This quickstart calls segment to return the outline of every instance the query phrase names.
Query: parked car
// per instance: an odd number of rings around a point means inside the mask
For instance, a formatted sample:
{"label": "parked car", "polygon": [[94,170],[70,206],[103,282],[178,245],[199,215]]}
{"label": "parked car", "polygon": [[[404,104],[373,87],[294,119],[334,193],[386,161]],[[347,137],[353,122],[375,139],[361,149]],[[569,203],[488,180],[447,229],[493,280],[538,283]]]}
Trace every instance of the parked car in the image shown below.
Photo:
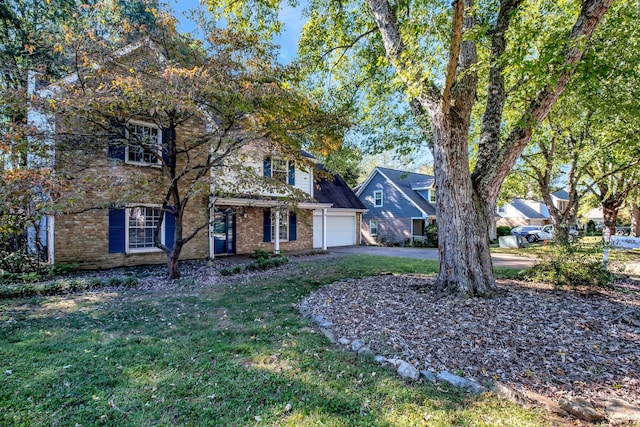
{"label": "parked car", "polygon": [[518,226],[512,229],[511,230],[511,235],[519,235],[523,237],[525,237],[528,233],[542,229],[541,228],[541,226]]}
{"label": "parked car", "polygon": [[629,226],[616,226],[615,229],[615,234],[619,236],[627,236],[631,234],[631,227]]}
{"label": "parked car", "polygon": [[[530,243],[532,243],[543,240],[553,240],[555,237],[555,230],[553,225],[549,224],[537,230],[534,230],[526,234],[525,239]],[[574,228],[569,228],[569,234],[568,241],[571,242],[579,235],[578,230]]]}

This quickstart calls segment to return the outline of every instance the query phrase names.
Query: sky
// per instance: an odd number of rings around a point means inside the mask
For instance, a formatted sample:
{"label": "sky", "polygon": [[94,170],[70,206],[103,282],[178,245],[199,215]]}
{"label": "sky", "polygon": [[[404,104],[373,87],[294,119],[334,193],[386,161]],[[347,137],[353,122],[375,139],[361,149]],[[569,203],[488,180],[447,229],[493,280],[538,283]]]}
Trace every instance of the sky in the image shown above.
{"label": "sky", "polygon": [[[283,5],[280,13],[282,21],[284,24],[284,29],[282,34],[275,38],[274,43],[280,46],[280,61],[284,64],[291,62],[296,55],[297,49],[297,45],[300,35],[304,23],[302,19],[302,7],[293,8],[287,5]],[[185,32],[193,32],[196,26],[188,17],[190,9],[203,8],[200,4],[200,0],[173,0],[169,2],[172,9],[176,12],[176,16],[179,20],[179,30]]]}

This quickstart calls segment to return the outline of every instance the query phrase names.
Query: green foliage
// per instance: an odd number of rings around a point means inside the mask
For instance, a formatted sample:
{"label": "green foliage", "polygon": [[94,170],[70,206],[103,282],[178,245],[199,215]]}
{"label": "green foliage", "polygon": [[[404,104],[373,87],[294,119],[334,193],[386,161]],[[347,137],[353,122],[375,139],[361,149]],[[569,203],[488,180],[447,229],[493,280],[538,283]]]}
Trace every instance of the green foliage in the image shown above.
{"label": "green foliage", "polygon": [[28,273],[18,274],[6,273],[0,276],[0,298],[10,298],[40,296],[60,295],[77,292],[81,292],[101,288],[106,286],[132,288],[138,285],[138,280],[132,276],[114,276],[107,279],[93,278],[69,278],[46,281],[40,281],[42,277],[34,273]]}
{"label": "green foliage", "polygon": [[511,227],[505,226],[498,226],[497,229],[497,235],[500,236],[507,236],[511,235]]}
{"label": "green foliage", "polygon": [[77,270],[81,264],[77,263],[60,263],[56,262],[48,271],[48,275],[66,275]]}
{"label": "green foliage", "polygon": [[570,244],[562,245],[554,245],[551,251],[541,255],[541,262],[523,273],[524,278],[534,281],[544,281],[553,283],[558,288],[564,288],[569,287],[573,289],[595,287],[608,287],[616,276],[602,266],[602,243],[594,245]]}
{"label": "green foliage", "polygon": [[425,226],[425,230],[424,231],[427,238],[428,245],[432,247],[437,247],[438,245],[438,228],[436,224],[429,224]]}

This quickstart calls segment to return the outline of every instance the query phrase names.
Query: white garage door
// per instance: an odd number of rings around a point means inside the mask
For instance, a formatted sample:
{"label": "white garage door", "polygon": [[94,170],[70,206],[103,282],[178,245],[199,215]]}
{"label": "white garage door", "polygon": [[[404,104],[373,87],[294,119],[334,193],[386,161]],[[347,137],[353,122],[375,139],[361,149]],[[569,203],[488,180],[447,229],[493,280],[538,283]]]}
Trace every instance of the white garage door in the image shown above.
{"label": "white garage door", "polygon": [[[339,215],[327,212],[327,247],[356,245],[356,221],[355,214],[347,215]],[[314,232],[313,234],[314,248],[322,248],[322,215],[314,215]]]}

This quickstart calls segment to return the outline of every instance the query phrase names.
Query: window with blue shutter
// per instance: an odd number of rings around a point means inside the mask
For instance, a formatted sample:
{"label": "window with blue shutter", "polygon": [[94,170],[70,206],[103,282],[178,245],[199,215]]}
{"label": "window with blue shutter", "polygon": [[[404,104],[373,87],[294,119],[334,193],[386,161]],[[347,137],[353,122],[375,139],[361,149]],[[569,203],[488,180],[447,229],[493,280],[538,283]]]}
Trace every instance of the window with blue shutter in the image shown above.
{"label": "window with blue shutter", "polygon": [[294,161],[290,161],[288,167],[288,184],[294,186],[295,184],[295,163]]}
{"label": "window with blue shutter", "polygon": [[271,212],[268,208],[263,211],[264,216],[263,221],[263,242],[271,242],[272,240],[271,235],[272,237],[272,233],[271,228],[272,230]]}
{"label": "window with blue shutter", "polygon": [[297,217],[295,212],[290,212],[289,215],[289,241],[295,241],[297,237]]}
{"label": "window with blue shutter", "polygon": [[124,133],[124,126],[119,120],[115,118],[110,118],[110,130],[108,138],[108,158],[118,160],[125,161],[125,145],[123,137]]}
{"label": "window with blue shutter", "polygon": [[[169,249],[173,249],[175,242],[175,229],[176,227],[174,214],[170,212],[165,212],[164,217],[164,226],[165,244]],[[173,210],[172,206],[167,208]]]}
{"label": "window with blue shutter", "polygon": [[175,166],[174,161],[175,159],[171,156],[172,148],[175,152],[176,136],[176,132],[175,128],[171,129],[167,128],[162,128],[162,157],[163,161],[167,167],[171,169]]}
{"label": "window with blue shutter", "polygon": [[271,159],[270,157],[266,157],[263,162],[263,175],[266,177],[271,177]]}
{"label": "window with blue shutter", "polygon": [[125,234],[126,228],[126,217],[124,209],[110,209],[109,212],[108,237],[108,253],[124,253],[126,248]]}

